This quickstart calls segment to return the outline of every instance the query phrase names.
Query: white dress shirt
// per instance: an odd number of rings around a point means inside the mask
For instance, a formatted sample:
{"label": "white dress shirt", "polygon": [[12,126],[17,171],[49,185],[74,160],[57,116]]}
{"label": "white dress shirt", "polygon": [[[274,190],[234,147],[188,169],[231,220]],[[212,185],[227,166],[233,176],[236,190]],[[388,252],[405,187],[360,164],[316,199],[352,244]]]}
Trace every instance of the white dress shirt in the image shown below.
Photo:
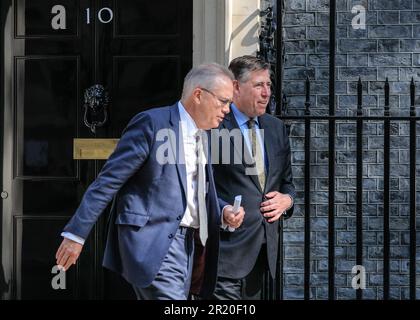
{"label": "white dress shirt", "polygon": [[259,121],[258,117],[250,118],[239,110],[233,103],[231,109],[237,123],[241,131],[249,152],[252,155],[252,149],[251,142],[249,136],[249,130],[247,122],[252,119],[255,121],[256,135],[260,145],[263,158],[264,167],[267,174],[267,170],[265,160],[264,142],[261,133],[260,128]]}
{"label": "white dress shirt", "polygon": [[186,194],[187,204],[185,212],[180,224],[182,226],[186,227],[199,228],[198,208],[197,193],[197,181],[198,183],[197,174],[197,163],[198,159],[196,151],[197,147],[196,136],[199,130],[196,125],[193,119],[184,108],[181,102],[179,102],[178,107],[181,121],[180,126],[182,134],[184,153],[184,160],[186,171]]}

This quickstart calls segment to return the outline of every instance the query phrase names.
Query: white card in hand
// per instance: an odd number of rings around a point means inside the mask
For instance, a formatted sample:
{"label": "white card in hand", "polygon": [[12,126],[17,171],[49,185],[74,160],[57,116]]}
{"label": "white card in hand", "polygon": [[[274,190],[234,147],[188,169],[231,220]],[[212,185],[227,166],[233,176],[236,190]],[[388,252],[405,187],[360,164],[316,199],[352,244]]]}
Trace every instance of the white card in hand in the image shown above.
{"label": "white card in hand", "polygon": [[[241,195],[237,195],[235,198],[234,203],[232,210],[234,214],[238,214],[239,213],[239,209],[241,204],[242,197]],[[235,230],[236,229],[229,226],[228,229],[230,232],[234,232]]]}
{"label": "white card in hand", "polygon": [[237,214],[239,213],[239,209],[241,204],[242,197],[241,195],[237,195],[235,198],[234,202],[233,209],[232,208],[233,213]]}

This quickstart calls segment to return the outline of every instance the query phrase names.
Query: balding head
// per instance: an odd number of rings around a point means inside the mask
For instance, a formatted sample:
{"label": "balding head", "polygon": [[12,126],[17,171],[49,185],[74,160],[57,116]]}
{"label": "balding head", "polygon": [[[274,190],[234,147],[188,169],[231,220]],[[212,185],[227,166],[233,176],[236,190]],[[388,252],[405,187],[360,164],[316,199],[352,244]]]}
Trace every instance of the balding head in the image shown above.
{"label": "balding head", "polygon": [[210,63],[208,64],[203,64],[195,67],[189,71],[184,80],[183,90],[182,95],[182,100],[184,100],[191,95],[194,89],[198,87],[213,90],[218,83],[222,80],[228,79],[233,82],[234,77],[231,71],[225,67],[220,65],[216,63]]}

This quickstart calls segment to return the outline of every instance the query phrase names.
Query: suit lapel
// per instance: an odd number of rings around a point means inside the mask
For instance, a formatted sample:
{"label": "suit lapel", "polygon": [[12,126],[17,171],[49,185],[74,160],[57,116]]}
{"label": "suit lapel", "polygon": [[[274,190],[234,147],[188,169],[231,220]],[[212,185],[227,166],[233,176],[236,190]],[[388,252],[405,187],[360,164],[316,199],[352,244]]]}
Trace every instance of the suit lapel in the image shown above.
{"label": "suit lapel", "polygon": [[[245,167],[245,170],[253,165],[251,165],[246,163],[245,159],[250,159],[252,158],[246,145],[245,141],[242,135],[242,150],[239,148],[241,147],[234,143],[234,139],[231,135],[230,137],[231,145],[233,145],[234,149],[234,153],[235,152],[241,157],[243,166]],[[234,129],[240,130],[240,129],[236,120],[232,112],[231,113],[225,116],[225,119],[223,123],[225,127],[225,128],[229,130],[229,132]],[[253,182],[260,192],[262,192],[262,190],[260,184],[256,175],[249,175],[250,178]],[[232,160],[235,159],[235,153]]]}
{"label": "suit lapel", "polygon": [[[175,142],[173,138],[173,135],[169,134],[169,138],[171,146],[171,150],[173,153],[176,164],[176,166],[181,183],[184,194],[186,197],[186,176],[185,157],[183,145],[183,141],[182,136],[180,136],[181,131],[180,126],[180,117],[177,103],[175,105],[170,108],[170,122],[171,128],[175,133]],[[179,150],[178,156],[177,154],[177,150]]]}
{"label": "suit lapel", "polygon": [[[223,126],[230,132],[233,130],[240,130],[235,118],[232,113],[233,112],[229,112],[231,113],[225,116],[225,120],[223,122]],[[232,145],[234,148],[234,153],[236,153],[236,156],[240,156],[239,160],[240,159],[242,159],[243,164],[244,162],[243,151],[240,147],[240,146],[234,143],[234,138],[230,135],[230,140]],[[248,149],[247,151],[245,147],[245,152],[248,152],[248,156],[249,154]],[[243,144],[240,145],[243,147]],[[241,141],[244,142],[244,140]]]}
{"label": "suit lapel", "polygon": [[260,128],[264,130],[264,146],[266,158],[267,167],[266,170],[266,186],[269,186],[270,180],[271,179],[270,172],[272,172],[272,167],[275,163],[273,145],[274,145],[276,140],[274,134],[276,133],[268,127],[266,121],[265,122],[266,119],[263,114],[259,119]]}

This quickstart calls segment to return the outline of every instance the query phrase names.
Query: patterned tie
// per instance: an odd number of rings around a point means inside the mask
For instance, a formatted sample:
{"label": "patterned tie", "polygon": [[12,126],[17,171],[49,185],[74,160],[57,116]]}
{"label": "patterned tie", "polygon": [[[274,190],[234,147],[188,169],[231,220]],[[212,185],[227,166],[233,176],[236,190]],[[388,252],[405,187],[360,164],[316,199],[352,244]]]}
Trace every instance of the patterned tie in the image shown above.
{"label": "patterned tie", "polygon": [[196,135],[197,157],[197,177],[197,196],[198,206],[199,228],[199,235],[202,245],[205,246],[208,235],[208,231],[207,212],[205,198],[205,164],[206,164],[204,151],[203,148],[203,131],[199,130]]}
{"label": "patterned tie", "polygon": [[248,131],[252,147],[252,156],[255,161],[256,168],[256,172],[261,188],[261,190],[264,190],[266,177],[265,174],[264,164],[261,144],[259,139],[257,137],[256,127],[255,124],[255,120],[251,119],[247,121],[248,128],[251,129]]}

